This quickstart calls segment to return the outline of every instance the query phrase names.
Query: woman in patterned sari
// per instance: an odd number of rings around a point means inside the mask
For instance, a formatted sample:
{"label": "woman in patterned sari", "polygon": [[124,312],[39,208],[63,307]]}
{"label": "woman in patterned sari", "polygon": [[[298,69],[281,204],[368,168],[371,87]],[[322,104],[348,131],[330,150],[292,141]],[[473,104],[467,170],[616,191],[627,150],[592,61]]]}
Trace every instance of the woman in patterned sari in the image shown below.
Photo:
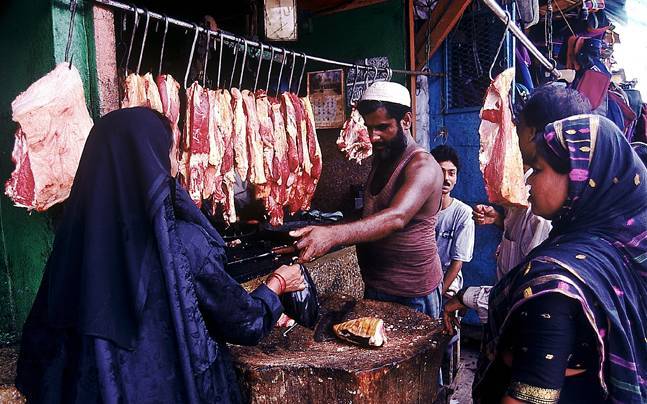
{"label": "woman in patterned sari", "polygon": [[637,403],[647,402],[647,289],[647,170],[615,125],[605,118],[591,115],[578,115],[549,125],[535,137],[536,152],[532,162],[534,172],[529,181],[533,213],[553,221],[553,230],[547,240],[530,253],[526,261],[507,274],[491,291],[489,303],[489,318],[474,386],[474,401],[484,403],[596,403],[600,402]]}

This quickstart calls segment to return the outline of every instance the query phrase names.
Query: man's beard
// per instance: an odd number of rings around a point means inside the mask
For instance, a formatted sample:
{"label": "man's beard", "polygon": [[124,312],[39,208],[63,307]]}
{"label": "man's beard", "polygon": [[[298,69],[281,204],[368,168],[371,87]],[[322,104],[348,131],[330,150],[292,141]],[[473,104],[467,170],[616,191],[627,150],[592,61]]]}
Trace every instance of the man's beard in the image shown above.
{"label": "man's beard", "polygon": [[375,149],[374,154],[377,159],[385,161],[388,160],[394,160],[400,157],[402,153],[406,148],[407,144],[407,140],[406,135],[402,127],[402,125],[398,124],[398,131],[395,138],[387,142],[382,143],[383,149],[378,151]]}

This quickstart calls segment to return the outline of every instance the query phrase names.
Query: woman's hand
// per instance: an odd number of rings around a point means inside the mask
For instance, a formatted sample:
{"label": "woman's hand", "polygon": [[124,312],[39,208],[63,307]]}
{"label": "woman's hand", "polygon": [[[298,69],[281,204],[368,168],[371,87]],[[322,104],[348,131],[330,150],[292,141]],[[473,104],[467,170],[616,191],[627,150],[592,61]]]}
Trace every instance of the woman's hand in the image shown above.
{"label": "woman's hand", "polygon": [[291,266],[283,265],[277,269],[267,278],[266,285],[276,293],[279,295],[283,293],[292,292],[302,290],[305,288],[305,281],[301,271],[300,265],[296,264]]}

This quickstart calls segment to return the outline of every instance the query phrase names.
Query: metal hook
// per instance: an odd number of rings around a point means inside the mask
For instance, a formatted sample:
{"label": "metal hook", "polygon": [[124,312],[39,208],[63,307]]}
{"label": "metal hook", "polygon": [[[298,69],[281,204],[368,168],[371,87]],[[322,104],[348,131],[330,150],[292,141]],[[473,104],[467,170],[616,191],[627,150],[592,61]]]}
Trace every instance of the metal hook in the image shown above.
{"label": "metal hook", "polygon": [[264,44],[260,43],[259,60],[257,68],[254,86],[253,92],[256,93],[258,81],[260,73],[263,58]]}
{"label": "metal hook", "polygon": [[391,68],[387,68],[387,77],[386,81],[391,81],[393,72]]}
{"label": "metal hook", "polygon": [[297,93],[296,91],[297,96],[299,94],[301,85],[305,70],[305,68],[307,61],[307,56],[304,52],[302,55],[304,60],[303,63],[297,88]]}
{"label": "metal hook", "polygon": [[142,58],[146,42],[150,18],[150,14],[148,10],[145,8],[143,8],[145,13],[146,19],[142,43],[140,51],[136,73],[137,74],[139,75]]}
{"label": "metal hook", "polygon": [[130,42],[127,54],[125,66],[126,73],[126,75],[128,71],[128,67],[135,36],[137,28],[138,28],[138,10],[136,6],[137,5],[132,4],[131,7],[133,8],[134,12],[134,22],[133,29],[131,35]]}
{"label": "metal hook", "polygon": [[269,87],[271,74],[273,63],[274,62],[275,48],[273,47],[271,47],[271,55],[269,67],[268,72],[268,76],[266,86],[266,94],[269,90]]}
{"label": "metal hook", "polygon": [[364,83],[365,90],[368,89],[369,84],[369,71],[367,66],[364,66],[364,67],[366,70],[365,74]]}
{"label": "metal hook", "polygon": [[71,0],[70,5],[70,20],[68,30],[68,35],[64,59],[65,62],[69,62],[69,67],[71,70],[72,62],[71,58],[68,59],[72,41],[73,37],[74,27],[74,20],[76,12],[77,4],[77,0]]}
{"label": "metal hook", "polygon": [[242,81],[245,67],[247,52],[248,48],[248,44],[247,40],[243,40],[244,42],[244,52],[241,66],[241,70],[239,79],[238,88],[240,89],[242,85]]}
{"label": "metal hook", "polygon": [[[223,36],[221,32],[219,32],[220,38],[219,62],[218,65],[217,83],[217,87],[221,87],[220,77],[221,77],[222,57],[223,53],[224,41]],[[215,46],[215,42],[214,40],[214,44]]]}
{"label": "metal hook", "polygon": [[207,70],[208,58],[210,49],[209,48],[211,31],[208,29],[206,29],[206,39],[205,54],[203,68],[203,75],[202,86],[205,87],[207,74]]}
{"label": "metal hook", "polygon": [[277,83],[276,95],[278,96],[280,93],[279,94],[280,89],[280,85],[281,81],[283,68],[284,68],[287,57],[287,53],[285,49],[282,49],[283,55],[283,57],[281,63],[281,67],[280,69],[278,78]]}
{"label": "metal hook", "polygon": [[375,72],[372,82],[372,84],[376,82],[378,74],[378,70],[377,66],[373,66],[374,68],[374,74]]}
{"label": "metal hook", "polygon": [[164,54],[165,44],[168,28],[168,16],[164,15],[165,26],[161,45],[161,50],[158,69],[158,76],[161,75],[163,58]]}
{"label": "metal hook", "polygon": [[184,79],[184,87],[186,90],[187,86],[187,83],[188,77],[192,63],[193,58],[196,44],[199,32],[199,28],[197,24],[193,23],[193,28],[194,26],[195,32],[194,37],[191,49],[188,63]]}
{"label": "metal hook", "polygon": [[353,98],[355,94],[355,90],[359,74],[359,67],[358,65],[354,65],[355,73],[355,78],[354,76],[353,84],[351,88],[351,94],[350,99],[352,104],[355,100],[354,98]]}
{"label": "metal hook", "polygon": [[293,75],[296,61],[296,53],[294,52],[292,52],[292,56],[293,56],[292,60],[292,64],[291,68],[290,73],[288,84],[288,92],[291,92]]}
{"label": "metal hook", "polygon": [[508,11],[507,10],[505,11],[506,15],[506,26],[504,30],[503,35],[500,42],[493,60],[491,65],[489,69],[489,77],[491,81],[495,81],[492,75],[492,72],[498,58],[504,42],[505,42],[511,19],[511,17]]}
{"label": "metal hook", "polygon": [[229,86],[230,90],[232,88],[233,80],[235,72],[238,56],[238,43],[240,42],[240,38],[235,45],[234,43],[234,58],[230,79]]}

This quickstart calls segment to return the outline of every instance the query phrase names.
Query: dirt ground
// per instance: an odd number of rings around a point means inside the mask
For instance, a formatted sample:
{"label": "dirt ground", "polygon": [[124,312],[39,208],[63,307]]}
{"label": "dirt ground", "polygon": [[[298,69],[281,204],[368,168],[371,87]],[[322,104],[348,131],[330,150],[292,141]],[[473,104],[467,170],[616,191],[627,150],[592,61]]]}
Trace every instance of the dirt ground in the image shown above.
{"label": "dirt ground", "polygon": [[0,346],[0,403],[5,404],[20,404],[25,403],[24,399],[13,385],[15,377],[16,367],[16,363],[18,355],[18,345],[14,346]]}

